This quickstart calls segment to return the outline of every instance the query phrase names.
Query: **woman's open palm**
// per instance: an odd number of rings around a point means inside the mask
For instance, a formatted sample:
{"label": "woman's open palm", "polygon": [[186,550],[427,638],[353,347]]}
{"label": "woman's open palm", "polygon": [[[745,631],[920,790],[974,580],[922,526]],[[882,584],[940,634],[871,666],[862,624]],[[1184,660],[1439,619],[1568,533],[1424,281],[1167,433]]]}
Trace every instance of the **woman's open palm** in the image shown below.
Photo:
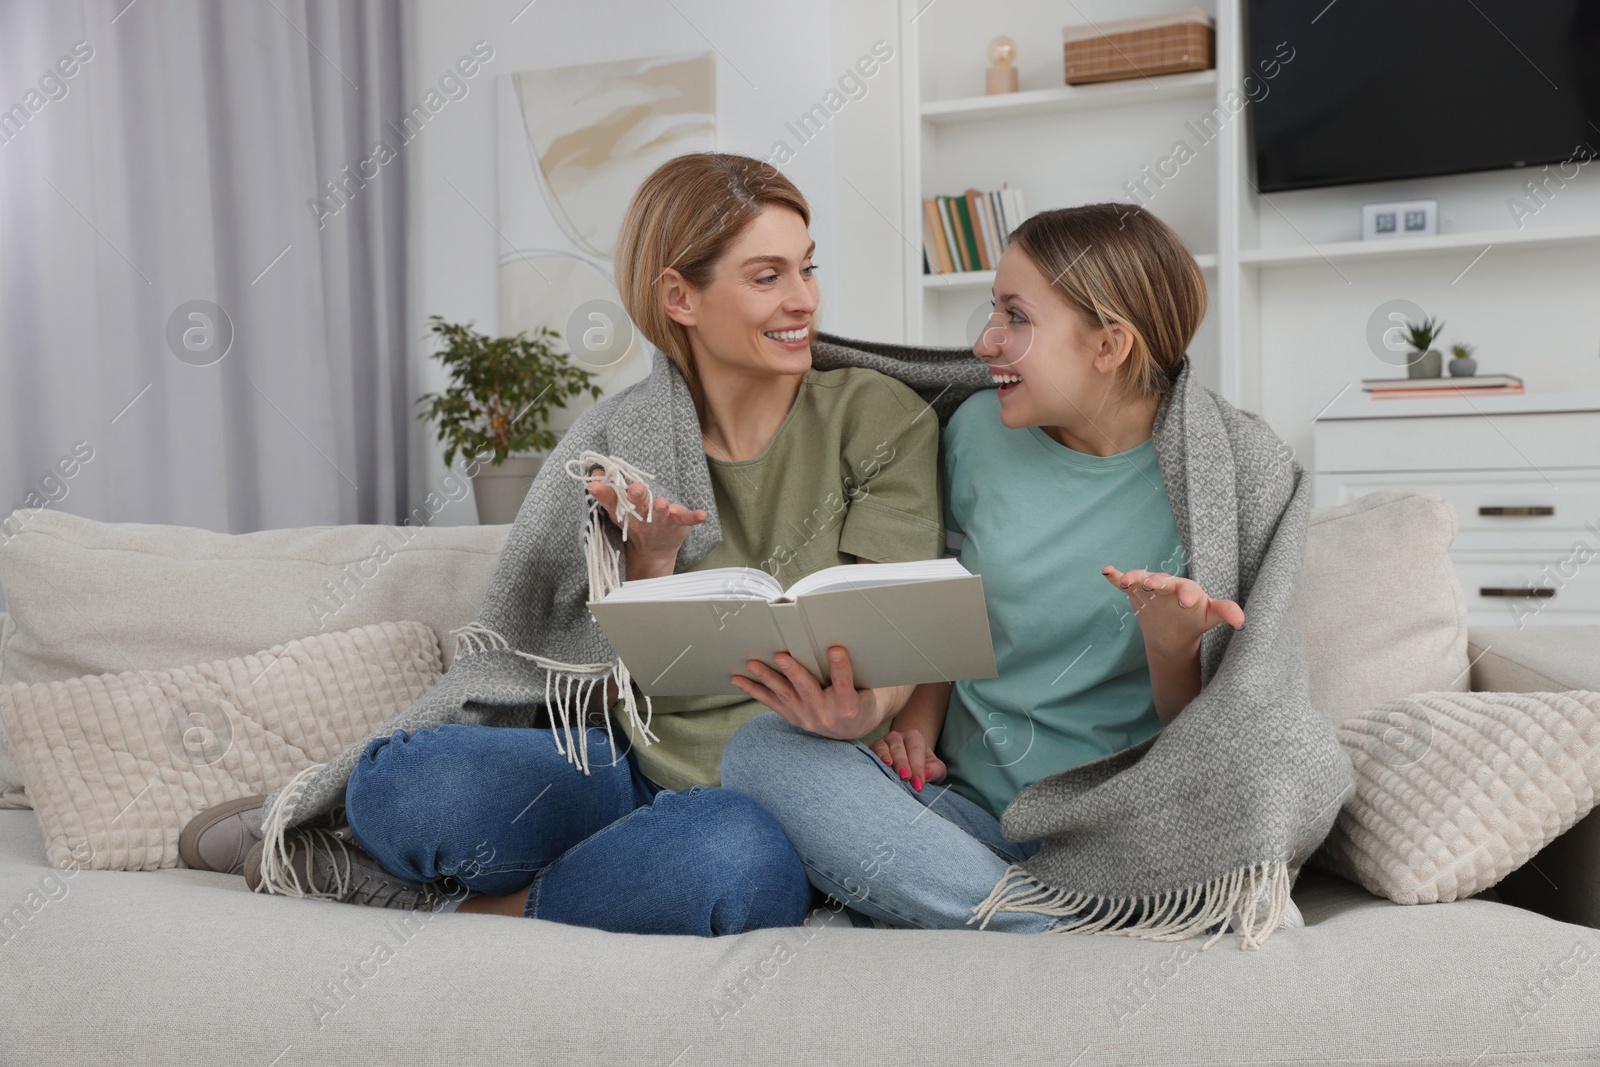
{"label": "woman's open palm", "polygon": [[[703,509],[690,509],[681,504],[671,503],[665,496],[657,497],[652,506],[643,483],[635,482],[628,486],[626,508],[621,508],[615,490],[599,481],[604,472],[597,469],[586,486],[615,524],[621,527],[624,509],[628,511],[627,537],[630,544],[630,559],[674,559],[690,528],[705,521],[709,513]],[[673,572],[670,563],[665,573]]]}
{"label": "woman's open palm", "polygon": [[1238,629],[1243,627],[1246,618],[1242,609],[1235,601],[1210,598],[1193,579],[1140,569],[1121,571],[1109,564],[1101,572],[1116,588],[1127,593],[1146,642],[1155,648],[1186,655],[1202,635],[1217,625],[1225,623]]}

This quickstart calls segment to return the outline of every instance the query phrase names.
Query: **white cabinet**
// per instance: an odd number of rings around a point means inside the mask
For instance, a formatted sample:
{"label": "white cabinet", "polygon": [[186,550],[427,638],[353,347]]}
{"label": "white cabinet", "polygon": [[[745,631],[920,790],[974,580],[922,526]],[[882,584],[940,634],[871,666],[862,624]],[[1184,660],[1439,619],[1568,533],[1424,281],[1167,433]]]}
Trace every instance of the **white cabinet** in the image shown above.
{"label": "white cabinet", "polygon": [[1467,601],[1470,625],[1600,624],[1600,395],[1575,393],[1416,400],[1375,399],[1353,386],[1338,398],[1313,424],[1314,505],[1335,506],[1382,488],[1407,487],[1429,489],[1452,500],[1460,529],[1451,550]]}

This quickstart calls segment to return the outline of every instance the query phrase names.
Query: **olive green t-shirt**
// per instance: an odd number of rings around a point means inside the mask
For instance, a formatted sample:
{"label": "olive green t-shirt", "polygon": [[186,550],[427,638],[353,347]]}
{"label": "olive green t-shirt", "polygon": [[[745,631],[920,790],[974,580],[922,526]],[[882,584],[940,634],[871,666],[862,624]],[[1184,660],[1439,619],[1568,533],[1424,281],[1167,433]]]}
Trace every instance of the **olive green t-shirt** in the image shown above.
{"label": "olive green t-shirt", "polygon": [[[707,456],[723,541],[688,571],[737,566],[761,568],[786,587],[810,573],[863,558],[880,563],[939,558],[944,546],[938,475],[938,425],[936,416],[909,386],[870,369],[808,370],[793,405],[763,454],[734,462]],[[630,725],[617,716],[645,776],[667,789],[720,785],[720,759],[728,740],[746,720],[769,709],[742,695],[652,698],[651,730],[660,741],[641,746]]]}

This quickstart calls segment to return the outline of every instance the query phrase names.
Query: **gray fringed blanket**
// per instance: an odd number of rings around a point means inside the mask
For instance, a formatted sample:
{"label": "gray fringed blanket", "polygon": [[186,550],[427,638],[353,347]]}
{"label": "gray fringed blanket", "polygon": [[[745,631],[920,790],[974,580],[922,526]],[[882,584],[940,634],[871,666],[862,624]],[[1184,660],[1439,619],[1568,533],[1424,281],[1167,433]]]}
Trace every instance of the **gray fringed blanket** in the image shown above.
{"label": "gray fringed blanket", "polygon": [[[1240,914],[1244,945],[1256,946],[1275,929],[1300,864],[1322,843],[1354,785],[1353,768],[1328,717],[1314,708],[1292,602],[1305,544],[1310,481],[1262,418],[1237,409],[1196,382],[1186,356],[1155,416],[1154,446],[1192,577],[1212,597],[1238,600],[1247,615],[1243,631],[1219,625],[1201,639],[1203,691],[1160,733],[1136,746],[1036,782],[1003,812],[1002,831],[1012,840],[1044,839],[1034,858],[1008,871],[973,920],[1014,908],[1072,917],[1099,908],[1093,923],[1069,918],[1060,928],[1168,940],[1192,937],[1226,916]],[[307,768],[265,801],[264,889],[306,896],[289,865],[285,834],[339,808],[353,764],[372,738],[449,723],[529,726],[545,704],[559,743],[580,771],[587,771],[583,710],[593,687],[616,680],[621,711],[649,737],[649,700],[640,711],[627,674],[585,606],[622,580],[622,533],[596,508],[580,480],[597,466],[612,480],[645,479],[653,493],[710,513],[680,549],[680,566],[690,566],[720,543],[721,534],[695,409],[686,385],[664,356],[655,352],[650,376],[580,415],[537,476],[511,529],[478,615],[458,631],[454,664],[411,708],[328,763]],[[848,340],[821,334],[812,347],[815,367],[863,366],[894,376],[918,391],[943,422],[972,391],[991,385],[986,367],[966,349],[931,349]],[[1262,876],[1272,875],[1270,907],[1257,923],[1252,902]]]}

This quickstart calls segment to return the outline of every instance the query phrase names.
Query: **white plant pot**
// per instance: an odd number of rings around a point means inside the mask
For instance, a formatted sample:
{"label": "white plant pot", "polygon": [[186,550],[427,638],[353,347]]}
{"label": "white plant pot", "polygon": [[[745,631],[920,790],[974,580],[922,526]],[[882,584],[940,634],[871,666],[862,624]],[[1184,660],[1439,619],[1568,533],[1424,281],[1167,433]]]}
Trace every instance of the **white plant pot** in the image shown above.
{"label": "white plant pot", "polygon": [[534,479],[541,468],[545,457],[533,454],[532,456],[508,456],[498,465],[481,467],[472,479],[478,517],[480,525],[510,524],[514,521]]}

